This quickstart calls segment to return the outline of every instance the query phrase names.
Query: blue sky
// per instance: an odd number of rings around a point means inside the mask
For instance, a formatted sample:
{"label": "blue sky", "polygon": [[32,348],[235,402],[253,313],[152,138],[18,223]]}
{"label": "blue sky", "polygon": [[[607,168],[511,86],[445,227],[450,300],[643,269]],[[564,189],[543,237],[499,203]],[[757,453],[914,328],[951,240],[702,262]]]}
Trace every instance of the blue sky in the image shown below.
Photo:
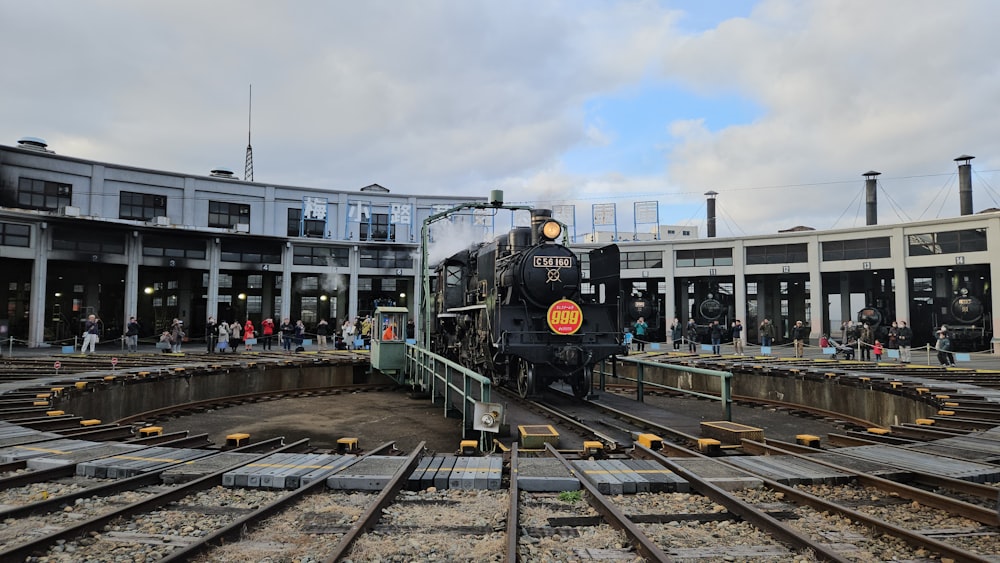
{"label": "blue sky", "polygon": [[373,0],[366,2],[302,0],[293,4],[263,0],[0,2],[0,47],[5,53],[5,103],[0,105],[0,143],[12,145],[22,136],[42,137],[61,155],[199,175],[221,165],[242,172],[247,130],[247,89],[252,82],[255,181],[352,191],[376,182],[396,193],[484,196],[499,187],[510,202],[577,205],[579,232],[587,232],[593,203],[615,203],[620,231],[630,231],[635,201],[659,201],[661,223],[696,225],[704,235],[705,191],[718,191],[719,236],[766,234],[801,224],[824,229],[863,226],[864,210],[857,207],[867,169],[881,171],[879,223],[958,215],[955,156],[974,154],[974,210],[1000,206],[1000,127],[994,106],[1000,95],[998,62],[1000,5],[989,0],[928,0],[601,1]]}

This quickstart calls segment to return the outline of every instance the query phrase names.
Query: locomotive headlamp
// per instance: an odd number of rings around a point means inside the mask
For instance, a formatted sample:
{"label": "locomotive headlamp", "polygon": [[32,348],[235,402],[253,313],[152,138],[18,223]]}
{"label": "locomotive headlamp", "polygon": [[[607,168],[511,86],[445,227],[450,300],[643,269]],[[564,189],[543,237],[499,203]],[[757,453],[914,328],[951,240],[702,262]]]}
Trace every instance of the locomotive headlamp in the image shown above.
{"label": "locomotive headlamp", "polygon": [[481,423],[485,426],[494,426],[496,423],[496,413],[490,412],[491,413],[486,413],[482,415],[481,419]]}
{"label": "locomotive headlamp", "polygon": [[547,240],[556,240],[561,234],[562,230],[561,226],[558,222],[549,220],[543,223],[540,230],[541,236]]}

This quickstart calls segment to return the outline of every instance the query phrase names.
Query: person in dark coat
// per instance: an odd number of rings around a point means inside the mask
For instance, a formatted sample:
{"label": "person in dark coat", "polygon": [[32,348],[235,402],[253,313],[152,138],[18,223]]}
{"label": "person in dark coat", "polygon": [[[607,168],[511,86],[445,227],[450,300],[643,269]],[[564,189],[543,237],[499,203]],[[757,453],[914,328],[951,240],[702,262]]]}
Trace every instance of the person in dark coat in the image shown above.
{"label": "person in dark coat", "polygon": [[874,342],[874,333],[868,324],[866,322],[862,327],[859,334],[858,341],[860,348],[860,360],[865,361],[871,361],[871,352]]}
{"label": "person in dark coat", "polygon": [[319,350],[326,350],[327,342],[327,338],[329,334],[329,324],[325,319],[321,319],[317,326],[316,325],[317,342]]}
{"label": "person in dark coat", "polygon": [[942,366],[949,367],[955,365],[954,357],[951,351],[952,346],[951,345],[949,334],[947,331],[942,329],[937,332],[937,339],[935,345],[939,362]]}
{"label": "person in dark coat", "polygon": [[900,362],[907,363],[911,362],[911,348],[913,337],[913,333],[912,329],[908,327],[906,321],[898,321],[899,327],[897,335],[897,340],[900,353]]}
{"label": "person in dark coat", "polygon": [[205,332],[207,352],[212,353],[215,351],[215,344],[217,341],[217,324],[215,318],[210,316],[207,320]]}
{"label": "person in dark coat", "polygon": [[765,318],[760,325],[760,332],[761,346],[766,347],[771,347],[776,335],[775,327],[768,318]]}
{"label": "person in dark coat", "polygon": [[133,315],[127,324],[125,333],[127,348],[127,352],[132,353],[137,351],[138,338],[140,331],[140,327],[135,317]]}
{"label": "person in dark coat", "polygon": [[721,342],[724,330],[721,324],[716,320],[709,326],[709,336],[711,340],[712,348],[712,353],[716,355],[721,355]]}
{"label": "person in dark coat", "polygon": [[738,319],[733,322],[731,331],[734,348],[734,353],[738,355],[743,355],[744,353],[742,336],[743,328],[742,321]]}
{"label": "person in dark coat", "polygon": [[688,343],[689,353],[696,353],[697,349],[698,337],[697,326],[694,320],[690,319],[685,330]]}
{"label": "person in dark coat", "polygon": [[796,322],[792,329],[792,335],[795,351],[795,357],[800,358],[804,356],[804,345],[809,333],[809,329],[805,327],[802,321],[796,321]]}
{"label": "person in dark coat", "polygon": [[678,351],[683,340],[683,327],[680,322],[678,318],[674,318],[673,322],[670,327],[671,333],[671,339],[673,343],[673,350]]}

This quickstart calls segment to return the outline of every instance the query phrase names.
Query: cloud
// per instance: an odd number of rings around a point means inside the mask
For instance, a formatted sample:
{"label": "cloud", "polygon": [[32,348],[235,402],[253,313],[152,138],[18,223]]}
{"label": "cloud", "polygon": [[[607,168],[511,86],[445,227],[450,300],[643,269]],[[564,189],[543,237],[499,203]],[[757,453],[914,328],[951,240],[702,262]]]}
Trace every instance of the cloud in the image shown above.
{"label": "cloud", "polygon": [[[335,3],[313,0],[286,4],[255,1],[64,2],[12,2],[0,7],[0,47],[5,50],[6,103],[0,106],[0,142],[11,145],[22,135],[43,136],[59,154],[172,171],[206,174],[219,165],[242,171],[248,124],[247,87],[253,83],[253,138],[256,181],[352,190],[376,182],[402,194],[487,195],[491,189],[505,189],[508,201],[576,202],[582,210],[599,201],[615,201],[625,224],[633,201],[656,200],[678,222],[703,204],[703,192],[713,188],[732,222],[755,234],[801,224],[828,229],[863,185],[862,171],[881,170],[882,185],[914,218],[924,211],[954,169],[951,159],[963,153],[978,155],[976,170],[997,170],[1000,146],[993,109],[1000,87],[993,55],[999,5],[983,0],[957,3],[763,0],[752,8],[706,7],[673,2],[451,2],[447,1]],[[667,85],[689,97],[654,99],[658,112],[636,107],[638,116],[659,121],[651,137],[639,136],[600,112],[600,101],[649,85]],[[753,118],[719,123],[735,99],[755,106]],[[593,166],[581,171],[566,155],[583,147]],[[647,165],[637,173],[623,153],[639,151]],[[946,203],[957,211],[957,196]]]}
{"label": "cloud", "polygon": [[[762,118],[710,133],[695,120],[670,124],[677,141],[668,155],[671,180],[681,185],[713,187],[727,207],[736,211],[741,222],[755,224],[754,232],[768,232],[802,223],[828,229],[851,197],[864,187],[862,172],[873,169],[883,172],[881,185],[917,217],[929,191],[936,191],[942,183],[939,175],[955,171],[952,159],[962,153],[981,154],[976,167],[995,168],[1000,156],[1000,140],[987,132],[997,125],[992,117],[983,113],[1000,93],[1000,73],[982,71],[983,55],[995,42],[993,30],[976,22],[1000,13],[1000,7],[988,2],[966,2],[955,6],[929,2],[803,2],[775,1],[762,2],[749,18],[727,21],[716,29],[677,41],[662,58],[662,73],[702,92],[737,90],[765,108]],[[892,215],[879,212],[884,222]]]}

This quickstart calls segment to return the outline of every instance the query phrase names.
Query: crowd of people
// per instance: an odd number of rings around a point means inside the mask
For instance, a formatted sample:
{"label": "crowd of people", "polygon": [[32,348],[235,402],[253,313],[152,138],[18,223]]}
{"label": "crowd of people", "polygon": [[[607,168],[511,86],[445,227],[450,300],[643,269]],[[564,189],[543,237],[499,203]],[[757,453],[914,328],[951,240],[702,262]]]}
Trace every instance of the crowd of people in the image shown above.
{"label": "crowd of people", "polygon": [[[835,350],[834,356],[840,353],[853,360],[856,350],[860,360],[879,362],[886,356],[902,363],[911,363],[912,357],[913,331],[904,320],[896,320],[877,334],[868,323],[842,322],[840,342],[824,334],[819,341],[819,348]],[[735,355],[744,355],[744,326],[741,320],[735,320],[727,327],[716,320],[705,327],[699,327],[693,318],[684,325],[675,317],[668,330],[669,339],[674,351],[680,351],[686,342],[688,353],[696,353],[700,344],[709,344],[713,354],[722,354],[722,342],[730,338]],[[947,326],[942,326],[935,331],[936,338],[934,347],[941,366],[954,366],[955,362],[950,335]],[[648,326],[642,317],[626,329],[625,341],[630,350],[643,351],[647,342]],[[811,329],[799,320],[791,324],[787,334],[792,342],[795,357],[804,357]],[[768,318],[764,318],[758,326],[758,335],[761,347],[768,349],[775,343],[778,333],[775,324]]]}
{"label": "crowd of people", "polygon": [[[338,349],[345,350],[369,348],[373,330],[379,330],[383,340],[392,340],[404,336],[408,339],[414,338],[415,326],[411,319],[401,334],[395,325],[388,325],[378,328],[376,319],[369,315],[347,319],[340,325],[334,320],[320,319],[312,329],[308,330],[303,320],[292,321],[287,316],[279,324],[269,317],[261,320],[259,326],[251,319],[227,321],[210,316],[205,323],[204,343],[205,351],[209,353],[232,352],[242,348],[246,351],[260,350],[271,351],[277,346],[286,352],[301,351],[306,340],[313,336],[318,350]],[[183,319],[173,318],[157,335],[155,347],[165,353],[181,353],[184,345],[192,340],[185,328]],[[101,334],[101,320],[91,313],[84,322],[81,353],[94,353]],[[127,353],[138,352],[140,335],[146,332],[135,316],[130,316],[122,334],[122,339]]]}

